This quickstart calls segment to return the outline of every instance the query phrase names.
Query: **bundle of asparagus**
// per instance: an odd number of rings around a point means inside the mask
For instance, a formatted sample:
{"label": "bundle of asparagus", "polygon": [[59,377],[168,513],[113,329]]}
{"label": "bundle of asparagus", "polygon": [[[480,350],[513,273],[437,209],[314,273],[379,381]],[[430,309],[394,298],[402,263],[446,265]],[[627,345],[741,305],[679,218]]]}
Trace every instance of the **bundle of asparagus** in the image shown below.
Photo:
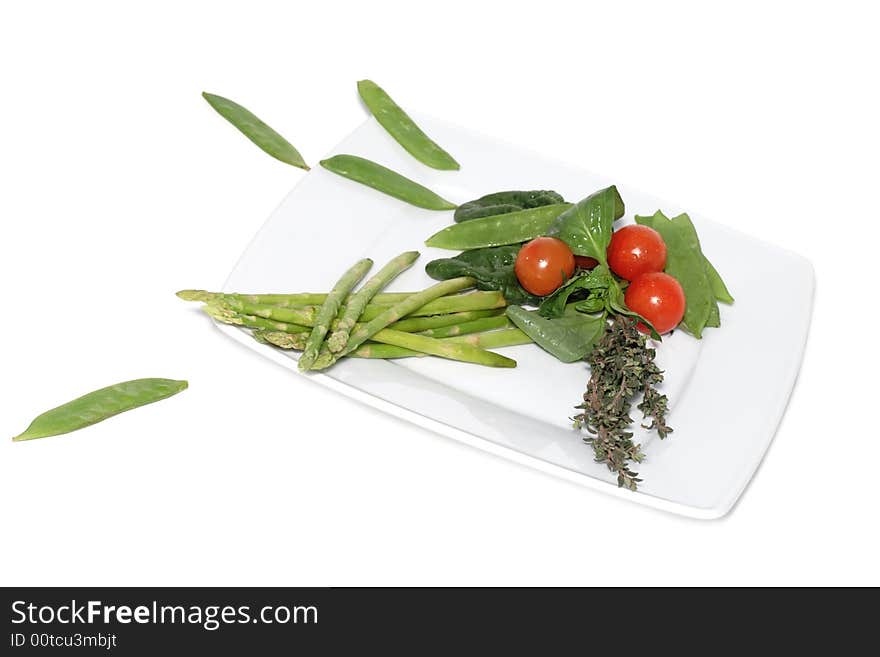
{"label": "bundle of asparagus", "polygon": [[393,259],[357,291],[352,291],[373,264],[369,259],[361,260],[348,270],[328,294],[230,294],[193,290],[182,290],[176,294],[184,300],[204,302],[203,310],[216,321],[250,328],[256,340],[281,348],[303,351],[298,363],[301,370],[322,370],[344,357],[373,358],[397,358],[433,355],[449,359],[497,367],[516,367],[515,361],[487,349],[530,343],[531,339],[511,324],[504,314],[506,301],[500,292],[463,291],[474,286],[474,279],[466,277],[451,279],[414,293],[381,293],[395,277],[411,266],[418,256],[418,252],[406,252]]}

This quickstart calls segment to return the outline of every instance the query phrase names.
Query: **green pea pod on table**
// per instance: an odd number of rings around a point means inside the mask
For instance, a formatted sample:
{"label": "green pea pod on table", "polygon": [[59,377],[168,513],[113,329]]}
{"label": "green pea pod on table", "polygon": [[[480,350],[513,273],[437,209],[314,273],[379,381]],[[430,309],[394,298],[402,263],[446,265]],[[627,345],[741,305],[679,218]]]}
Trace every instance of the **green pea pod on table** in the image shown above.
{"label": "green pea pod on table", "polygon": [[460,222],[490,216],[505,214],[522,210],[565,202],[562,196],[556,192],[549,190],[541,190],[525,191],[513,190],[492,193],[460,205],[454,213],[454,222]]}
{"label": "green pea pod on table", "polygon": [[92,425],[123,412],[173,396],[188,387],[188,383],[184,381],[159,378],[144,378],[120,383],[94,391],[42,414],[35,418],[24,432],[13,438],[14,441],[23,441],[64,434]]}
{"label": "green pea pod on table", "polygon": [[357,83],[358,92],[369,110],[384,129],[406,150],[417,160],[430,167],[441,170],[458,170],[460,166],[453,157],[426,135],[401,107],[380,87],[370,80],[362,80]]}
{"label": "green pea pod on table", "polygon": [[570,208],[571,204],[553,204],[506,214],[485,217],[454,224],[445,228],[428,238],[425,243],[428,246],[450,249],[467,250],[516,244],[544,235],[556,219],[564,212]]}
{"label": "green pea pod on table", "polygon": [[321,161],[321,166],[334,173],[377,190],[393,197],[421,208],[438,211],[455,209],[457,206],[424,186],[385,167],[362,157],[346,154],[340,154]]}
{"label": "green pea pod on table", "polygon": [[310,169],[296,148],[283,137],[246,108],[233,101],[218,95],[203,92],[202,96],[215,110],[262,150],[274,158],[291,165],[306,170]]}

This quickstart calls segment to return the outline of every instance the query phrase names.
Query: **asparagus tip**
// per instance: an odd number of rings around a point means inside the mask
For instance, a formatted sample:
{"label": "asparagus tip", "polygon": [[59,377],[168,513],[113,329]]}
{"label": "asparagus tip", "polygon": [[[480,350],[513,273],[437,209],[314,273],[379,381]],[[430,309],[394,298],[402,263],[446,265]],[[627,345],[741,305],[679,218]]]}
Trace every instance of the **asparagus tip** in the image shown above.
{"label": "asparagus tip", "polygon": [[186,289],[176,292],[176,296],[185,301],[207,301],[213,297],[214,293],[203,290]]}

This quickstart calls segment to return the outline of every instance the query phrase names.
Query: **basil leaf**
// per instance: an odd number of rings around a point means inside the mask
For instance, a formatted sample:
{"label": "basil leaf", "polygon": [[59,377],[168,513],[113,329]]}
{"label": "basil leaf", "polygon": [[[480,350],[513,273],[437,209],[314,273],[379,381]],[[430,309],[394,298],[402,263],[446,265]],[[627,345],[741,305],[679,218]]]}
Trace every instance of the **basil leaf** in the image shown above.
{"label": "basil leaf", "polygon": [[558,318],[548,319],[540,316],[537,311],[530,311],[518,306],[508,306],[506,313],[513,323],[531,338],[534,342],[561,361],[567,363],[581,360],[588,355],[601,338],[606,324],[604,316],[592,316],[570,311]]}
{"label": "basil leaf", "polygon": [[575,304],[574,307],[578,312],[587,313],[596,313],[605,309],[605,298],[604,291],[599,291],[597,290],[592,292],[588,298]]}
{"label": "basil leaf", "polygon": [[551,226],[547,234],[555,236],[567,243],[575,255],[586,256],[594,258],[603,264],[607,263],[606,251],[611,238],[613,222],[623,216],[625,210],[623,201],[616,187],[612,186],[599,191],[580,201],[558,216]]}
{"label": "basil leaf", "polygon": [[477,281],[476,288],[483,290],[500,290],[509,304],[522,304],[537,305],[541,298],[530,294],[520,286],[514,271],[514,264],[521,245],[515,244],[503,246],[482,248],[465,251],[453,258],[440,259],[429,262],[426,266],[426,273],[435,280],[446,280],[463,276],[473,277]]}
{"label": "basil leaf", "polygon": [[556,192],[549,190],[519,191],[514,190],[493,193],[463,204],[458,207],[454,214],[454,221],[459,222],[518,211],[548,205],[564,203],[562,196]]}
{"label": "basil leaf", "polygon": [[720,316],[716,317],[717,303],[707,271],[706,260],[702,253],[696,231],[689,217],[685,213],[669,220],[662,212],[658,211],[652,216],[636,216],[636,223],[654,228],[660,233],[667,247],[667,261],[665,271],[678,280],[685,294],[686,304],[682,325],[697,338],[701,338],[703,329],[709,324],[720,324]]}
{"label": "basil leaf", "polygon": [[[590,271],[578,273],[542,301],[539,307],[538,311],[541,316],[547,318],[561,317],[571,296],[583,291],[592,292],[596,290],[600,299],[604,298],[604,292],[613,281],[608,270],[603,265],[599,265]],[[598,309],[590,312],[596,312],[602,308],[601,304]]]}

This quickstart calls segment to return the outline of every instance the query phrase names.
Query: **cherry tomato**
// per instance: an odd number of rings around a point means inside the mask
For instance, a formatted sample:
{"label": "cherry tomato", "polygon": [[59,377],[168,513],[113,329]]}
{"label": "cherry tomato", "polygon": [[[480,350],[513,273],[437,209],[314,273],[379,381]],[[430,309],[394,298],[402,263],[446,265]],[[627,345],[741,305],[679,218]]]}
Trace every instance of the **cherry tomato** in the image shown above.
{"label": "cherry tomato", "polygon": [[[663,334],[675,328],[683,318],[686,301],[682,287],[674,277],[662,272],[653,272],[643,274],[630,283],[625,293],[625,303],[629,308],[643,317],[652,324],[658,333]],[[650,333],[649,329],[641,321],[637,326],[643,333]]]}
{"label": "cherry tomato", "polygon": [[608,263],[611,270],[619,276],[631,282],[641,274],[663,271],[666,263],[667,249],[662,237],[656,230],[647,226],[637,225],[630,225],[621,228],[613,233],[607,251]]}
{"label": "cherry tomato", "polygon": [[528,292],[537,296],[545,296],[553,292],[562,285],[565,280],[573,274],[575,267],[574,256],[566,243],[559,239],[551,237],[539,237],[523,245],[518,254],[515,264],[515,273],[520,283]]}
{"label": "cherry tomato", "polygon": [[586,270],[590,270],[594,268],[598,265],[598,261],[592,257],[584,256],[578,256],[574,256],[577,268]]}

